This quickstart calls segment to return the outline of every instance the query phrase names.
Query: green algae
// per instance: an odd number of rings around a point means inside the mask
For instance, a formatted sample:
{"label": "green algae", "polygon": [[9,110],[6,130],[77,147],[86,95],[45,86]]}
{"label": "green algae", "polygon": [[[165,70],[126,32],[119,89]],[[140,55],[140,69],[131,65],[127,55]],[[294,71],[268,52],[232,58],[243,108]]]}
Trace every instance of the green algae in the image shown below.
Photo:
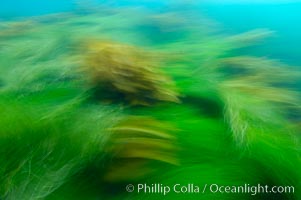
{"label": "green algae", "polygon": [[[227,36],[210,32],[205,25],[201,27],[194,26],[186,21],[170,21],[177,13],[161,16],[120,9],[100,13],[94,12],[84,15],[74,13],[33,18],[28,22],[11,22],[3,25],[4,29],[0,35],[0,141],[1,145],[0,168],[0,198],[9,200],[22,199],[161,199],[163,194],[150,194],[126,193],[124,185],[139,183],[160,183],[168,185],[193,183],[197,185],[212,184],[230,185],[259,184],[300,186],[300,152],[298,119],[290,117],[292,110],[299,114],[300,104],[299,91],[288,84],[299,79],[299,71],[278,61],[246,55],[236,54],[235,50],[254,44],[273,32],[266,30],[257,30],[235,36]],[[301,199],[297,188],[295,194],[264,194],[253,196],[249,194],[169,194],[163,199],[265,199],[269,198],[290,199]],[[158,27],[168,27],[168,36],[177,35],[164,43],[156,37],[137,30],[149,19]],[[114,88],[108,91],[108,84]],[[88,41],[92,41],[88,46],[84,45]],[[98,88],[95,92],[95,82]]]}

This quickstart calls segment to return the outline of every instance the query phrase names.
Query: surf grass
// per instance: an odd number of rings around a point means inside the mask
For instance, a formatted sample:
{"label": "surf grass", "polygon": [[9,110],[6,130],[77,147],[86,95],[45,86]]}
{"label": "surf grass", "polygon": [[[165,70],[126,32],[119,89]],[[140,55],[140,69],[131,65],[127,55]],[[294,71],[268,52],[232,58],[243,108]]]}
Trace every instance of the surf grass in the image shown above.
{"label": "surf grass", "polygon": [[[6,29],[1,33],[0,64],[0,118],[1,168],[0,199],[93,199],[97,198],[118,199],[160,199],[162,194],[129,194],[124,191],[124,185],[131,183],[159,183],[168,185],[193,183],[197,185],[212,184],[231,185],[256,184],[283,185],[293,185],[296,189],[300,184],[300,157],[299,130],[294,128],[297,120],[290,117],[291,108],[299,112],[299,92],[288,84],[293,80],[298,80],[298,74],[279,62],[265,58],[238,55],[234,50],[254,44],[273,32],[265,30],[259,30],[235,36],[212,34],[206,26],[197,27],[185,20],[181,21],[182,27],[168,19],[177,15],[177,11],[164,16],[147,13],[142,14],[132,10],[103,10],[103,13],[91,12],[57,15],[38,18],[19,23],[12,22],[1,25]],[[91,38],[98,40],[108,39],[118,43],[126,43],[130,45],[147,46],[147,52],[154,52],[151,56],[160,54],[162,73],[174,80],[178,93],[179,102],[152,102],[147,105],[131,105],[116,97],[110,101],[102,101],[96,97],[93,85],[89,81],[91,77],[82,71],[83,58],[88,52],[82,51],[84,42]],[[299,199],[301,194],[262,194],[254,196],[247,194],[185,194],[185,199],[255,199],[280,198],[278,199]],[[154,23],[153,27],[170,27],[168,36],[175,36],[166,42],[162,42],[164,31],[157,37],[153,34],[143,34],[150,31],[151,27],[146,27],[141,31],[142,24],[151,19]],[[183,199],[184,195],[170,194],[163,199]],[[98,90],[98,97],[106,97],[105,90]],[[147,80],[153,80],[154,73],[146,73]],[[125,69],[124,60],[120,60],[120,67]],[[177,40],[178,34],[182,36],[181,41]]]}

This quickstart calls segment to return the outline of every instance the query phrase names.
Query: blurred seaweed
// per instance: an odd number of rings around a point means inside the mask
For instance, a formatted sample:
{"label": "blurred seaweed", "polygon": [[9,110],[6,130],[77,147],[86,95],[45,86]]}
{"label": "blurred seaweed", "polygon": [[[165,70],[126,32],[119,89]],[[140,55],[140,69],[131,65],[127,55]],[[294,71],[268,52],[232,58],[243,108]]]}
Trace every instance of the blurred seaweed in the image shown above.
{"label": "blurred seaweed", "polygon": [[134,105],[146,105],[154,101],[165,101],[178,102],[177,94],[174,89],[174,85],[171,79],[165,75],[160,70],[158,64],[156,64],[155,56],[151,56],[151,54],[143,51],[136,47],[123,44],[108,42],[103,42],[91,41],[84,52],[87,52],[87,57],[84,64],[87,72],[91,78],[92,83],[98,92],[101,92],[97,96],[103,96],[102,91],[107,93],[107,95],[119,95],[121,100],[125,100]]}
{"label": "blurred seaweed", "polygon": [[[168,185],[193,183],[200,186],[213,183],[223,185],[263,184],[270,185],[291,185],[296,188],[294,194],[219,194],[215,193],[197,194],[187,194],[187,199],[300,199],[301,194],[298,190],[301,178],[300,141],[300,92],[296,84],[300,79],[300,69],[296,66],[289,66],[277,60],[251,55],[244,55],[242,50],[272,35],[273,31],[261,29],[230,36],[214,29],[210,20],[182,8],[182,4],[163,12],[154,12],[137,8],[82,8],[75,12],[36,17],[25,20],[1,22],[0,41],[0,174],[0,199],[15,200],[62,199],[161,199],[163,194],[126,193],[124,186],[128,184],[144,183],[149,184],[158,183]],[[169,193],[163,199],[181,199],[178,193]]]}
{"label": "blurred seaweed", "polygon": [[130,116],[117,123],[116,127],[111,128],[112,136],[107,146],[108,146],[106,150],[110,155],[115,155],[111,166],[108,172],[105,176],[108,181],[123,181],[136,180],[145,177],[147,173],[152,173],[159,166],[158,162],[154,165],[149,161],[157,161],[178,166],[179,162],[176,156],[176,138],[173,134],[176,130],[172,126],[160,121],[148,117]]}

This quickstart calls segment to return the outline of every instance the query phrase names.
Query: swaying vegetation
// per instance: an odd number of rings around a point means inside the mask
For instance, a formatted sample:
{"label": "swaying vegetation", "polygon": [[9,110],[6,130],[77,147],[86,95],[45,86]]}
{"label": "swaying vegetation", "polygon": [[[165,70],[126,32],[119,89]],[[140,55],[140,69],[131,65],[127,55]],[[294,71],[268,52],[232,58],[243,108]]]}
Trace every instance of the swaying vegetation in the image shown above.
{"label": "swaying vegetation", "polygon": [[[97,90],[106,90],[106,93],[115,95],[119,93],[120,98],[128,101],[132,104],[148,104],[149,101],[156,100],[178,102],[177,93],[171,89],[173,82],[166,76],[163,75],[155,64],[151,62],[151,59],[147,53],[133,47],[126,45],[110,43],[111,42],[102,42],[92,41],[84,52],[88,52],[85,65],[87,69],[85,70],[91,75],[89,75],[92,79],[92,83]],[[98,92],[102,93],[104,92],[100,91]]]}
{"label": "swaying vegetation", "polygon": [[[268,30],[256,30],[234,36],[222,35],[210,29],[208,23],[201,23],[186,13],[173,11],[165,15],[132,9],[113,9],[101,8],[101,12],[86,10],[73,13],[31,18],[25,21],[13,22],[1,22],[0,43],[0,199],[14,200],[125,199],[301,199],[300,187],[301,179],[300,141],[300,93],[295,83],[300,80],[300,68],[285,65],[278,61],[252,55],[243,55],[238,51],[262,40],[274,33]],[[177,184],[186,185],[190,183],[201,186],[207,184],[234,185],[245,185],[295,186],[295,193],[267,194],[227,194],[207,192],[203,194],[188,193],[184,194],[171,193],[167,195],[131,192],[125,192],[125,185],[138,183],[158,183],[171,186]]]}

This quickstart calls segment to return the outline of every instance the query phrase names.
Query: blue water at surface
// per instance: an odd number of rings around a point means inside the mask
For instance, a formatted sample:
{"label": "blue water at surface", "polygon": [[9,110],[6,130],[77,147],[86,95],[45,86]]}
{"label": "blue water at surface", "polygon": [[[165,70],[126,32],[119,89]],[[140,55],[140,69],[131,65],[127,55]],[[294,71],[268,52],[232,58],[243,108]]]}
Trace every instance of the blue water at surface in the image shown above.
{"label": "blue water at surface", "polygon": [[[207,3],[211,1],[205,1],[207,2],[195,4],[194,9],[199,11],[210,18],[218,22],[224,32],[233,34],[260,28],[266,28],[276,31],[275,37],[268,39],[263,45],[252,48],[252,52],[262,56],[266,56],[279,59],[290,64],[301,65],[301,2],[289,3],[268,3],[264,4],[248,3]],[[90,6],[95,6],[103,4],[114,6],[144,6],[154,10],[167,9],[172,0],[161,1],[149,0],[140,1],[136,0],[111,1],[99,0],[82,1],[68,0],[46,0],[42,1],[30,0],[5,0],[1,1],[0,12],[0,19],[3,20],[14,18],[33,16],[61,12],[71,11],[77,8],[78,4],[86,4]]]}
{"label": "blue water at surface", "polygon": [[267,28],[275,31],[275,37],[267,40],[260,48],[254,49],[259,55],[280,59],[288,63],[293,64],[301,65],[301,3],[292,3],[288,4],[237,4],[224,5],[218,4],[202,6],[202,11],[212,18],[219,22],[223,25],[225,31],[232,33],[237,33],[259,28]]}

